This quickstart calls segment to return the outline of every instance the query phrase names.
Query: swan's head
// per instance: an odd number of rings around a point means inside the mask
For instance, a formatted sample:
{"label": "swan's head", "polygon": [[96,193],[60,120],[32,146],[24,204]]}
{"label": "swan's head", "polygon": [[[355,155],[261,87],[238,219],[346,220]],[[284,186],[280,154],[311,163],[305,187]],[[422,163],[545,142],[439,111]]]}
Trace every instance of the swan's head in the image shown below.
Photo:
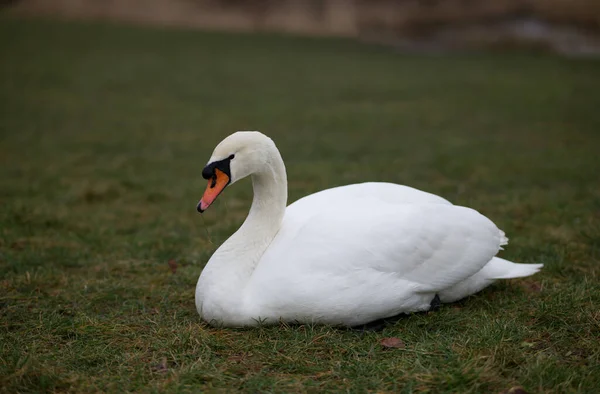
{"label": "swan's head", "polygon": [[208,184],[202,198],[197,205],[197,210],[201,213],[207,209],[227,186],[251,174],[259,172],[264,169],[268,157],[267,153],[275,146],[272,140],[260,132],[254,131],[239,131],[227,137],[217,145],[202,173],[203,178],[208,180]]}

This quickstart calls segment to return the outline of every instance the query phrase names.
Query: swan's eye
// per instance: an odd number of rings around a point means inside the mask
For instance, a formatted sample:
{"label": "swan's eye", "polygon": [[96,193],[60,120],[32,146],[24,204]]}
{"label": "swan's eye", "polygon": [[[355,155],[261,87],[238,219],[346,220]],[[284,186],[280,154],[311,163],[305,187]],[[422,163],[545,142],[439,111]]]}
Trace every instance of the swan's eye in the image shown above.
{"label": "swan's eye", "polygon": [[232,160],[235,156],[236,155],[232,154],[227,158],[230,160]]}

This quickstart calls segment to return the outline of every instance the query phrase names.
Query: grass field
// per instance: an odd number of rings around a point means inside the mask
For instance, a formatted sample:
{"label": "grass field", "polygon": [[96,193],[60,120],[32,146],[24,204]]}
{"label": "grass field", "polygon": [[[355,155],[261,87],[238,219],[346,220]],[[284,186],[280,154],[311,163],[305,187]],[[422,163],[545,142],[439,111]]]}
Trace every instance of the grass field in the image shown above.
{"label": "grass field", "polygon": [[[250,392],[365,391],[501,392],[519,384],[531,392],[597,392],[600,381],[600,61],[527,54],[458,54],[443,56],[406,55],[342,40],[321,40],[263,35],[238,35],[2,18],[0,27],[0,392],[182,392],[240,390]],[[239,130],[261,130],[275,139],[287,164],[291,201],[323,188],[367,180],[391,181],[417,187],[479,210],[505,230],[512,241],[500,256],[522,263],[545,263],[543,272],[533,277],[499,283],[460,303],[444,306],[437,312],[409,316],[380,332],[361,333],[320,326],[275,327],[241,330],[211,328],[200,323],[194,304],[195,283],[210,255],[243,221],[252,196],[248,180],[232,186],[203,217],[194,210],[206,184],[200,173],[214,146],[229,133]],[[379,342],[386,337],[400,337],[406,347],[385,350]]]}

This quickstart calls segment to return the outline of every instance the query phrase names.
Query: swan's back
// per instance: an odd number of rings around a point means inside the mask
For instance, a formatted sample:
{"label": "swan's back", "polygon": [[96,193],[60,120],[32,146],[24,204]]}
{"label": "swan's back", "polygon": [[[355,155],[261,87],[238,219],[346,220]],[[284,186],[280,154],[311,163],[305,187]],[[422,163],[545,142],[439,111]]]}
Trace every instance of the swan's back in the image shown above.
{"label": "swan's back", "polygon": [[[311,211],[325,209],[329,206],[338,204],[341,202],[353,202],[358,203],[366,199],[375,200],[385,203],[394,205],[401,204],[451,204],[450,202],[439,196],[406,186],[391,183],[377,182],[364,182],[366,183],[352,184],[323,190],[313,194],[304,197],[291,204],[287,209],[286,214],[294,214],[295,211]],[[359,208],[369,208],[363,206]]]}

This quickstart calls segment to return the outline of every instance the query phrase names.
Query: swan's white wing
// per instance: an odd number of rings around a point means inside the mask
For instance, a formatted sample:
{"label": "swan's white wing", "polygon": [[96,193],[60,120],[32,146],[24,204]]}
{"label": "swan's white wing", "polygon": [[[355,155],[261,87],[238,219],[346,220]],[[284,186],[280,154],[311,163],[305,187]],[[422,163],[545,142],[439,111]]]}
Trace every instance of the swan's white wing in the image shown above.
{"label": "swan's white wing", "polygon": [[[387,316],[403,311],[423,309],[423,300],[418,298],[419,293],[428,294],[435,293],[452,286],[479,271],[498,251],[504,239],[503,234],[491,221],[472,209],[439,203],[419,204],[392,204],[383,202],[379,199],[364,196],[360,199],[348,198],[335,204],[324,204],[310,211],[299,206],[295,209],[289,208],[280,231],[260,261],[250,281],[252,303],[284,315],[302,316],[304,311],[327,317],[328,322],[337,322],[331,311],[336,311],[345,318],[356,311],[378,317]],[[355,321],[368,320],[368,316]]]}
{"label": "swan's white wing", "polygon": [[335,267],[341,270],[368,268],[397,275],[420,285],[418,290],[437,291],[452,285],[479,271],[498,251],[503,241],[503,233],[488,219],[473,209],[450,205],[432,204],[416,205],[412,204],[391,205],[365,199],[366,208],[360,209],[357,204],[339,203],[326,211],[308,212],[297,211],[285,218],[280,234],[274,240],[259,266],[271,260],[283,259],[289,263],[279,261],[275,264],[307,266],[313,269],[323,268],[330,269]]}

